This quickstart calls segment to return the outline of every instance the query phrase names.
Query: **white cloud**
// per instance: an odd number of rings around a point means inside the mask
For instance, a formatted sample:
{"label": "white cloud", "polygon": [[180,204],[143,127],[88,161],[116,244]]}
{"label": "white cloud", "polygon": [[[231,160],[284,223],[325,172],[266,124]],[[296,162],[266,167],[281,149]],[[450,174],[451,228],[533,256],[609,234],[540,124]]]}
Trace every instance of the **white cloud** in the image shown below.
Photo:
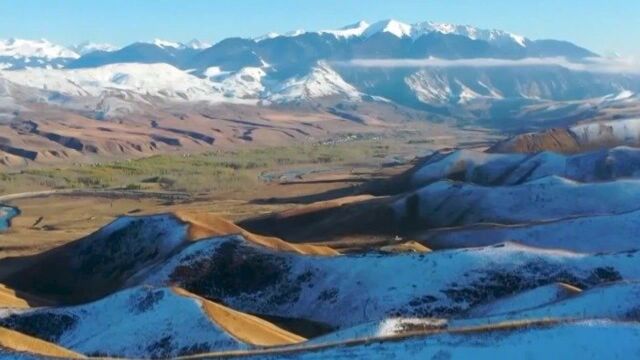
{"label": "white cloud", "polygon": [[640,74],[640,60],[633,58],[628,58],[614,57],[608,58],[600,57],[586,58],[579,61],[571,61],[562,57],[551,57],[547,58],[526,58],[513,60],[509,59],[480,58],[449,60],[436,58],[414,59],[354,59],[350,61],[332,63],[338,66],[385,68],[424,68],[435,67],[439,68],[462,67],[515,67],[538,66],[559,66],[576,71],[583,71],[601,73]]}

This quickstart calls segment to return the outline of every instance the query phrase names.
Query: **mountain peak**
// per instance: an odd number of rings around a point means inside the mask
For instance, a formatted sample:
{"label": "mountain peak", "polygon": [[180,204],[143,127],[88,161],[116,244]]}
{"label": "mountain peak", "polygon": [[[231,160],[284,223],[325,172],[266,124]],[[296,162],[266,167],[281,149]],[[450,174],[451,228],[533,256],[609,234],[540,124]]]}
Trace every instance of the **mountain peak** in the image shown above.
{"label": "mountain peak", "polygon": [[80,57],[77,53],[60,45],[55,44],[45,39],[33,40],[11,38],[7,40],[0,40],[0,56],[14,57],[19,58],[42,58],[46,59],[63,58],[76,58]]}
{"label": "mountain peak", "polygon": [[111,44],[105,43],[95,43],[87,41],[72,46],[69,48],[80,55],[84,55],[96,51],[100,51],[109,52],[118,50],[118,47]]}
{"label": "mountain peak", "polygon": [[371,24],[362,35],[366,37],[369,37],[377,33],[389,33],[396,36],[400,38],[407,37],[411,36],[412,32],[412,26],[408,24],[392,19],[388,19]]}
{"label": "mountain peak", "polygon": [[180,49],[178,48],[182,48],[185,46],[183,44],[166,40],[155,38],[151,43],[159,47],[166,48],[168,47],[173,48]]}
{"label": "mountain peak", "polygon": [[330,34],[335,36],[339,38],[347,38],[356,36],[360,36],[368,29],[370,25],[365,21],[359,21],[359,22],[345,26],[337,30],[323,30],[318,33],[325,34]]}
{"label": "mountain peak", "polygon": [[212,43],[202,41],[194,38],[190,41],[184,44],[186,47],[191,48],[196,50],[200,50],[211,47]]}

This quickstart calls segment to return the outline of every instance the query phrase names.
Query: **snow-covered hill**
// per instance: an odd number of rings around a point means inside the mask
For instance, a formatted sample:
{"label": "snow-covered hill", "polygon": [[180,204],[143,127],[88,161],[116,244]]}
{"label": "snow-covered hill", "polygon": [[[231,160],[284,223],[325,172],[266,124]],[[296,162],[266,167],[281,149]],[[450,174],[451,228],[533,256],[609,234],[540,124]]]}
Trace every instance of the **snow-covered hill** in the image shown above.
{"label": "snow-covered hill", "polygon": [[398,338],[374,340],[370,339],[357,342],[286,352],[276,353],[260,353],[244,358],[253,359],[289,359],[293,356],[297,359],[322,359],[361,358],[372,359],[409,358],[432,359],[448,358],[455,359],[498,359],[527,357],[535,359],[543,359],[549,356],[568,359],[611,358],[623,358],[640,351],[640,328],[637,323],[602,321],[584,321],[580,322],[557,323],[509,324],[491,329],[474,329],[426,334],[422,336],[414,335]]}
{"label": "snow-covered hill", "polygon": [[582,290],[567,284],[561,283],[546,285],[512,295],[504,297],[486,304],[479,305],[473,308],[460,317],[469,318],[477,318],[521,311],[533,308],[542,307],[580,294]]}
{"label": "snow-covered hill", "polygon": [[[256,325],[255,329],[244,329],[247,333],[263,331],[262,339],[271,336],[276,340],[280,335],[280,344],[290,344],[304,339],[282,331],[273,335],[257,326],[268,324],[252,317],[241,314],[172,288],[137,287],[113,294],[96,302],[72,307],[45,308],[22,310],[4,310],[0,312],[0,321],[1,325],[91,356],[107,356],[133,358],[166,358],[215,351],[247,349],[254,345],[239,339],[247,337],[225,318],[235,316],[237,321],[243,321],[245,326]],[[254,320],[255,324],[250,324],[250,320]]]}
{"label": "snow-covered hill", "polygon": [[500,311],[501,302],[493,304],[497,315],[451,321],[449,325],[453,327],[474,325],[475,326],[516,320],[522,321],[547,318],[562,319],[560,318],[571,319],[583,318],[590,319],[603,319],[625,321],[637,321],[638,300],[640,293],[640,284],[636,282],[621,282],[601,286],[585,291],[565,299],[561,299],[557,301],[532,307],[528,309],[513,309],[509,311]]}
{"label": "snow-covered hill", "polygon": [[624,147],[615,148],[572,155],[566,155],[549,152],[543,152],[531,155],[519,154],[498,154],[469,150],[461,150],[449,153],[442,153],[431,156],[424,162],[410,170],[411,176],[410,184],[411,188],[423,186],[433,182],[448,179],[473,183],[483,185],[513,185],[554,175],[581,182],[589,182],[627,178],[634,178],[640,176],[640,150],[636,148]]}
{"label": "snow-covered hill", "polygon": [[494,225],[490,224],[447,229],[426,231],[415,234],[415,238],[424,244],[435,249],[448,248],[460,248],[474,246],[484,246],[501,243],[505,241],[514,241],[530,246],[543,248],[562,249],[573,251],[593,253],[616,251],[630,251],[640,248],[640,244],[636,235],[640,229],[640,210],[616,214],[598,214],[547,222],[524,223],[516,225]]}
{"label": "snow-covered hill", "polygon": [[551,176],[514,186],[487,187],[470,184],[465,184],[443,181],[426,186],[409,195],[404,196],[393,205],[397,218],[423,228],[434,228],[476,224],[480,223],[491,224],[524,224],[538,222],[554,221],[582,216],[608,215],[619,214],[637,210],[640,199],[640,180],[620,180],[613,182],[591,183],[579,183],[556,176]]}
{"label": "snow-covered hill", "polygon": [[491,300],[544,285],[563,282],[585,288],[609,281],[637,278],[640,274],[640,267],[636,253],[585,255],[566,252],[534,249],[513,244],[505,244],[491,247],[433,252],[425,254],[413,253],[393,255],[372,253],[368,254],[319,257],[280,253],[251,245],[240,237],[231,236],[202,240],[189,246],[169,260],[153,268],[141,272],[130,280],[130,285],[141,284],[162,285],[175,284],[206,298],[217,299],[238,310],[251,313],[299,318],[327,323],[335,327],[344,328],[396,316],[449,317]]}
{"label": "snow-covered hill", "polygon": [[[205,72],[206,78],[201,78],[170,65],[161,63],[149,64],[122,63],[82,69],[55,69],[33,68],[15,71],[0,71],[0,79],[24,86],[75,97],[98,97],[115,93],[135,93],[135,97],[129,96],[129,100],[134,104],[139,101],[151,104],[158,100],[187,102],[204,101],[212,103],[225,102],[235,102],[255,103],[261,100],[280,104],[306,102],[329,97],[354,101],[359,101],[362,94],[352,86],[347,83],[332,69],[326,64],[319,64],[306,75],[290,79],[280,82],[269,77],[269,67],[245,67],[236,72],[223,72],[212,68]],[[40,100],[73,109],[77,107],[71,98],[64,103],[58,103],[45,97]]]}
{"label": "snow-covered hill", "polygon": [[21,69],[29,67],[48,67],[59,68],[63,67],[72,60],[81,56],[72,50],[50,42],[44,39],[38,40],[12,39],[7,40],[0,40],[0,70],[5,69]]}
{"label": "snow-covered hill", "polygon": [[359,101],[362,95],[356,88],[346,82],[332,69],[326,63],[319,63],[318,66],[312,68],[310,72],[305,76],[288,80],[274,87],[271,94],[266,98],[276,103],[284,103],[308,101],[313,99],[329,97],[338,97],[342,99],[354,101]]}
{"label": "snow-covered hill", "polygon": [[76,58],[80,57],[77,53],[64,47],[50,42],[44,39],[38,40],[9,39],[0,41],[0,56],[6,57],[25,58],[40,58],[50,60],[57,58]]}
{"label": "snow-covered hill", "polygon": [[96,68],[71,70],[31,69],[16,71],[7,71],[0,73],[1,77],[18,84],[35,88],[53,91],[74,96],[99,96],[104,92],[110,90],[122,90],[134,92],[141,95],[148,95],[172,100],[185,101],[213,100],[221,97],[208,81],[198,78],[167,64],[115,64]]}

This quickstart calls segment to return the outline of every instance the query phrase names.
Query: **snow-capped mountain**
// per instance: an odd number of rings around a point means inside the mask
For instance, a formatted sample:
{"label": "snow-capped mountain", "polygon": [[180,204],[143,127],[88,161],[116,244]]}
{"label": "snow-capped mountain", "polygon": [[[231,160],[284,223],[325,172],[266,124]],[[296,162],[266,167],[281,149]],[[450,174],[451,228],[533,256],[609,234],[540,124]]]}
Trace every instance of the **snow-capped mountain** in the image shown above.
{"label": "snow-capped mountain", "polygon": [[119,48],[114,45],[106,43],[95,43],[87,41],[70,47],[70,49],[80,55],[85,55],[92,52],[97,51],[109,52],[118,50]]}
{"label": "snow-capped mountain", "polygon": [[272,94],[268,97],[270,101],[278,103],[284,103],[308,101],[316,98],[335,97],[354,101],[358,101],[362,94],[354,87],[343,80],[339,75],[326,64],[320,62],[317,66],[313,67],[309,73],[303,76],[290,79],[275,87]]}
{"label": "snow-capped mountain", "polygon": [[[520,66],[458,66],[372,67],[359,65],[362,61],[438,59],[444,61],[485,58],[513,61],[532,59],[565,58],[579,62],[596,55],[588,50],[567,42],[551,40],[533,40],[501,30],[487,30],[470,26],[428,22],[406,24],[394,19],[370,23],[362,21],[333,30],[307,31],[298,30],[281,35],[270,33],[257,39],[229,38],[212,45],[195,39],[186,43],[157,39],[150,42],[137,42],[119,49],[105,44],[86,43],[67,49],[45,41],[14,40],[3,42],[0,48],[0,71],[33,68],[86,69],[86,72],[64,72],[49,70],[5,73],[0,76],[18,84],[78,96],[95,96],[109,89],[118,89],[172,100],[221,102],[250,101],[261,104],[301,104],[323,98],[350,102],[362,99],[383,99],[411,108],[463,120],[510,119],[530,118],[533,113],[553,117],[559,105],[570,115],[588,114],[593,111],[616,106],[622,101],[632,104],[639,100],[633,96],[624,101],[610,94],[640,93],[640,76],[623,74],[576,71],[558,64],[529,65],[524,72]],[[166,73],[156,71],[159,63],[171,66]],[[601,99],[596,105],[593,99]]]}
{"label": "snow-capped mountain", "polygon": [[[392,316],[445,317],[450,314],[460,313],[476,305],[492,300],[495,293],[507,294],[525,290],[571,278],[574,284],[586,288],[615,279],[633,279],[639,274],[640,268],[635,259],[636,253],[586,255],[554,250],[540,250],[513,244],[504,244],[492,247],[440,251],[427,254],[412,253],[389,256],[369,254],[317,257],[279,253],[252,245],[241,237],[230,236],[197,241],[164,263],[144,273],[148,276],[136,277],[135,282],[160,286],[170,283],[186,287],[190,291],[210,299],[221,299],[225,304],[241,311],[276,316],[288,316],[326,322],[341,329],[371,321],[379,321]],[[234,273],[241,271],[257,275],[249,281],[239,281]],[[416,273],[428,275],[429,281],[415,280]],[[233,291],[227,291],[218,284],[233,284]],[[236,272],[223,271],[232,263]],[[604,266],[612,266],[608,270],[600,271]],[[502,274],[509,274],[506,280]]]}
{"label": "snow-capped mountain", "polygon": [[185,43],[182,44],[188,48],[193,48],[191,49],[202,50],[212,46],[211,42],[202,41],[198,39],[193,39]]}
{"label": "snow-capped mountain", "polygon": [[0,56],[16,57],[21,58],[36,58],[49,59],[49,60],[57,58],[79,58],[78,54],[71,50],[53,43],[45,39],[37,40],[9,39],[8,40],[0,41]]}
{"label": "snow-capped mountain", "polygon": [[395,20],[384,20],[372,24],[365,29],[361,34],[365,37],[370,37],[376,34],[383,33],[387,33],[395,36],[399,38],[407,37],[411,37],[413,34],[413,30],[412,26]]}
{"label": "snow-capped mountain", "polygon": [[524,48],[529,40],[523,36],[496,29],[483,29],[467,25],[460,25],[428,21],[411,24],[404,23],[393,19],[389,19],[371,23],[371,24],[363,20],[353,24],[336,29],[331,29],[316,31],[295,30],[283,34],[273,33],[269,33],[257,38],[257,41],[279,37],[295,37],[306,33],[325,34],[332,35],[338,38],[362,37],[366,38],[381,33],[387,33],[395,36],[399,38],[409,37],[415,39],[431,33],[452,34],[463,36],[473,40],[481,40],[491,42],[512,42]]}
{"label": "snow-capped mountain", "polygon": [[69,70],[65,69],[29,69],[17,71],[6,71],[0,75],[10,81],[22,85],[45,90],[54,91],[71,96],[98,96],[107,90],[117,90],[130,91],[142,95],[148,95],[162,98],[187,101],[213,100],[220,95],[207,80],[198,78],[167,64],[135,64],[114,64],[101,67]]}
{"label": "snow-capped mountain", "polygon": [[38,40],[9,39],[7,40],[0,40],[0,69],[22,69],[28,67],[49,67],[60,68],[66,65],[69,61],[80,57],[80,55],[72,50],[56,44],[44,39]]}
{"label": "snow-capped mountain", "polygon": [[159,39],[155,39],[149,43],[162,48],[187,49],[201,50],[207,48],[211,46],[211,44],[197,39],[193,39],[185,43],[181,42],[176,42],[167,40]]}

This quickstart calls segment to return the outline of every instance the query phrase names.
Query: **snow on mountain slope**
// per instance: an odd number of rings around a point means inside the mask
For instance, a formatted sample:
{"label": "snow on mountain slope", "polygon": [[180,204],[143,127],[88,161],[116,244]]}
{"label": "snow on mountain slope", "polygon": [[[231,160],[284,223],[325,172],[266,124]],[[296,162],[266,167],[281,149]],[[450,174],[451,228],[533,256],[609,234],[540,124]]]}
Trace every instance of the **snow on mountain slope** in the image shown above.
{"label": "snow on mountain slope", "polygon": [[473,308],[468,312],[464,314],[464,318],[475,318],[491,316],[520,311],[543,306],[581,294],[581,290],[570,285],[559,283],[539,287],[526,291],[502,298],[487,304],[482,304]]}
{"label": "snow on mountain slope", "polygon": [[566,359],[582,359],[625,358],[640,351],[640,326],[636,323],[621,323],[605,321],[585,321],[554,324],[525,324],[467,331],[449,331],[421,336],[408,336],[404,338],[341,344],[313,349],[301,349],[294,352],[270,353],[260,353],[244,358],[273,360],[278,359],[349,359],[355,358],[370,359],[513,359],[521,358],[544,359],[551,357]]}
{"label": "snow on mountain slope", "polygon": [[25,58],[40,58],[49,60],[57,58],[67,58],[74,59],[79,57],[79,55],[73,51],[62,46],[50,42],[44,39],[38,40],[9,39],[7,40],[0,40],[0,57],[4,56],[8,57]]}
{"label": "snow on mountain slope", "polygon": [[321,34],[330,34],[335,36],[338,38],[348,38],[356,36],[360,36],[371,26],[365,21],[360,21],[354,24],[346,26],[336,30],[323,30],[318,32]]}
{"label": "snow on mountain slope", "polygon": [[459,150],[447,154],[443,153],[432,156],[425,162],[410,170],[411,176],[410,184],[412,188],[423,186],[441,180],[448,179],[474,183],[482,185],[513,185],[554,175],[581,182],[588,182],[626,178],[634,178],[640,176],[640,149],[627,147],[616,148],[571,155],[565,155],[548,152],[543,152],[531,155],[519,154],[499,154],[482,152],[470,150]]}
{"label": "snow on mountain slope", "polygon": [[491,29],[481,29],[467,25],[457,25],[427,21],[412,25],[412,32],[414,37],[434,32],[445,34],[454,34],[467,37],[474,40],[482,40],[496,43],[500,42],[504,43],[513,42],[525,48],[526,46],[527,39],[523,36],[499,30]]}
{"label": "snow on mountain slope", "polygon": [[237,102],[254,103],[261,99],[279,103],[305,101],[318,98],[335,96],[356,101],[360,99],[361,93],[345,81],[326,64],[321,64],[311,69],[307,75],[278,82],[268,78],[266,68],[254,67],[245,67],[236,72],[222,72],[217,68],[210,68],[205,72],[206,78],[200,78],[167,64],[160,63],[152,64],[122,63],[82,69],[30,69],[11,71],[0,71],[0,77],[20,85],[77,97],[98,97],[111,92],[129,92],[140,95],[143,103],[151,99],[145,99],[150,96],[166,100],[177,101]]}
{"label": "snow on mountain slope", "polygon": [[606,215],[620,214],[637,210],[640,199],[640,180],[620,180],[613,182],[591,183],[581,184],[560,177],[552,176],[514,186],[506,186],[488,187],[443,181],[426,186],[396,201],[392,206],[398,220],[408,222],[423,229],[484,223],[507,224],[524,224],[534,222],[552,221],[583,216]]}
{"label": "snow on mountain slope", "polygon": [[12,69],[10,70],[29,68],[62,68],[71,61],[81,56],[70,49],[52,43],[44,39],[38,40],[8,39],[10,40],[0,40],[0,70]]}
{"label": "snow on mountain slope", "polygon": [[183,47],[183,45],[177,42],[170,41],[157,38],[150,42],[150,43],[159,47],[165,48],[163,47],[175,48],[177,49]]}
{"label": "snow on mountain slope", "polygon": [[209,81],[198,78],[167,64],[141,64],[129,63],[127,64],[116,64],[93,68],[69,70],[39,69],[31,69],[0,72],[0,76],[18,84],[75,96],[99,96],[104,92],[112,89],[131,91],[143,95],[147,95],[181,101],[192,101],[203,100],[214,101],[219,100],[223,97],[214,89]]}
{"label": "snow on mountain slope", "polygon": [[479,80],[474,82],[463,81],[454,77],[449,76],[445,73],[437,71],[426,71],[422,70],[414,73],[406,77],[403,82],[414,92],[418,100],[426,104],[443,106],[452,103],[465,104],[477,99],[497,100],[504,99],[499,90]]}
{"label": "snow on mountain slope", "polygon": [[196,50],[202,50],[211,47],[212,45],[211,43],[197,39],[193,39],[183,44],[187,47]]}
{"label": "snow on mountain slope", "polygon": [[325,323],[342,329],[371,321],[380,321],[389,317],[448,317],[494,299],[544,285],[562,281],[585,289],[607,281],[637,278],[640,274],[640,264],[637,260],[638,253],[603,254],[597,256],[536,249],[510,244],[481,248],[432,252],[427,254],[413,253],[382,255],[377,253],[324,257],[287,254],[253,246],[241,237],[227,236],[198,241],[163,263],[142,272],[130,281],[130,285],[145,284],[159,286],[175,284],[203,297],[218,300],[240,311],[252,313],[306,319]]}
{"label": "snow on mountain slope", "polygon": [[304,344],[315,344],[332,343],[357,339],[386,337],[399,335],[410,332],[435,330],[444,329],[447,325],[447,319],[419,318],[388,318],[381,321],[366,323],[342,330],[337,331],[312,339]]}
{"label": "snow on mountain slope", "polygon": [[340,96],[353,101],[359,100],[362,95],[356,88],[346,82],[332,69],[325,63],[319,63],[317,66],[313,67],[307,75],[300,77],[287,80],[282,83],[274,87],[271,94],[267,96],[267,99],[276,103],[282,103],[302,101],[317,98],[336,96]]}
{"label": "snow on mountain slope", "polygon": [[376,34],[381,33],[388,33],[400,38],[406,37],[410,37],[412,34],[412,26],[392,19],[389,19],[373,23],[369,26],[362,32],[362,36],[366,37],[370,37]]}
{"label": "snow on mountain slope", "polygon": [[[146,271],[151,266],[165,261],[173,254],[193,241],[214,236],[233,234],[243,234],[251,243],[285,252],[331,256],[339,253],[325,246],[316,246],[301,244],[290,244],[277,238],[256,235],[246,231],[229,221],[211,214],[191,214],[182,212],[175,214],[165,214],[146,216],[123,216],[90,235],[59,248],[42,253],[28,266],[4,280],[8,284],[28,293],[37,293],[45,297],[71,303],[94,300],[122,287],[129,278],[140,271]],[[51,272],[50,268],[56,268],[56,272]]]}
{"label": "snow on mountain slope", "polygon": [[[473,40],[481,40],[493,43],[503,44],[512,43],[522,47],[526,47],[528,41],[525,37],[504,31],[492,29],[482,29],[467,25],[458,25],[428,21],[412,24],[408,24],[392,19],[387,19],[370,24],[365,21],[362,21],[333,30],[322,30],[315,32],[319,34],[330,34],[340,38],[362,37],[366,38],[381,33],[388,33],[400,38],[409,37],[415,39],[431,33],[452,34],[463,36]],[[269,38],[273,38],[281,35],[275,33],[271,33],[256,39],[259,41]],[[306,32],[299,30],[297,31],[288,33],[283,36],[297,36]]]}
{"label": "snow on mountain slope", "polygon": [[[95,355],[134,358],[166,358],[205,352],[244,349],[253,346],[238,339],[233,333],[224,330],[229,324],[221,323],[207,311],[206,300],[186,295],[179,291],[168,288],[155,289],[150,287],[138,287],[122,291],[95,302],[71,307],[43,308],[24,310],[5,310],[0,312],[0,325],[5,326],[57,344],[87,355]],[[261,329],[246,329],[248,333]],[[34,326],[34,324],[48,324],[48,326]],[[292,343],[283,340],[281,344]]]}
{"label": "snow on mountain slope", "polygon": [[119,49],[118,47],[111,44],[105,43],[84,42],[69,48],[79,55],[84,55],[96,51],[102,51],[109,52],[114,51]]}
{"label": "snow on mountain slope", "polygon": [[[600,107],[596,105],[587,105],[586,111],[591,119],[596,116],[596,120],[582,123],[568,127],[553,128],[545,130],[517,135],[496,144],[490,148],[488,152],[505,153],[515,152],[526,153],[533,153],[545,150],[551,150],[564,153],[574,153],[578,152],[624,145],[636,147],[640,147],[640,119],[636,117],[637,109],[640,104],[636,96],[618,101],[605,101],[606,105]],[[562,116],[573,117],[581,117],[580,111]],[[575,108],[577,103],[559,105]],[[533,110],[534,114],[540,114],[548,111],[543,108],[542,112],[536,112],[541,109]],[[583,105],[593,103],[593,101],[589,100],[585,102],[577,102]],[[606,120],[597,120],[602,115]],[[602,104],[602,98],[595,101]],[[563,108],[560,113],[565,114],[566,110]],[[624,103],[629,100],[629,104]],[[607,120],[612,118],[617,120]]]}
{"label": "snow on mountain slope", "polygon": [[[474,325],[473,326],[517,320],[517,321],[548,318],[589,319],[603,319],[627,321],[637,321],[640,295],[640,282],[620,282],[600,286],[584,291],[577,295],[551,303],[529,309],[504,312],[492,316],[455,320],[450,320],[450,326],[454,327]],[[500,303],[497,303],[495,309],[499,310]]]}
{"label": "snow on mountain slope", "polygon": [[261,97],[266,88],[263,81],[267,75],[264,69],[256,67],[246,67],[234,73],[230,74],[215,74],[214,69],[209,70],[210,79],[216,82],[216,86],[218,86],[223,95],[230,98],[253,98],[255,99]]}
{"label": "snow on mountain slope", "polygon": [[[118,219],[94,233],[60,248],[41,253],[31,266],[20,271],[5,281],[9,285],[29,293],[36,293],[53,298],[61,296],[76,302],[103,296],[121,287],[125,280],[137,271],[164,259],[185,243],[188,239],[188,225],[174,217],[165,215],[143,217],[122,217]],[[56,271],[52,272],[53,267]]]}
{"label": "snow on mountain slope", "polygon": [[603,214],[573,218],[549,222],[503,226],[499,225],[469,226],[458,228],[427,231],[415,234],[415,238],[427,246],[434,249],[484,246],[501,243],[507,241],[513,241],[533,247],[560,249],[588,253],[594,253],[616,251],[628,251],[640,248],[640,243],[637,236],[640,230],[640,209],[632,212],[611,215]]}
{"label": "snow on mountain slope", "polygon": [[593,143],[610,142],[627,144],[636,144],[640,143],[640,118],[628,119],[582,124],[571,127],[570,130],[577,136],[580,143]]}
{"label": "snow on mountain slope", "polygon": [[181,42],[176,42],[157,38],[148,43],[158,46],[162,48],[185,49],[189,49],[200,50],[205,49],[211,46],[211,44],[207,42],[202,41],[198,39],[193,39],[185,43]]}

